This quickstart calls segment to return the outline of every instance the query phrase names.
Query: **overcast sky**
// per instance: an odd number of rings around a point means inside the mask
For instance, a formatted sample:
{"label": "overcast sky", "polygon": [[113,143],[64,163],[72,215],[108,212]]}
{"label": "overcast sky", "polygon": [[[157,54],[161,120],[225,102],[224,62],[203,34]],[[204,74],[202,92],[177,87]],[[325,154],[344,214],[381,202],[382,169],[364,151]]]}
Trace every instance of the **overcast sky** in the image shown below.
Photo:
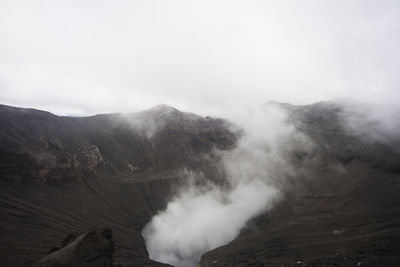
{"label": "overcast sky", "polygon": [[164,0],[122,1],[34,1],[0,0],[0,103],[48,110],[58,114],[89,115],[95,113],[137,111],[162,103],[203,114],[215,114],[219,111],[237,106],[259,105],[270,100],[302,104],[339,97],[351,97],[370,102],[386,102],[397,103],[400,99],[400,0],[359,0],[237,1],[233,0],[219,1],[168,1]]}

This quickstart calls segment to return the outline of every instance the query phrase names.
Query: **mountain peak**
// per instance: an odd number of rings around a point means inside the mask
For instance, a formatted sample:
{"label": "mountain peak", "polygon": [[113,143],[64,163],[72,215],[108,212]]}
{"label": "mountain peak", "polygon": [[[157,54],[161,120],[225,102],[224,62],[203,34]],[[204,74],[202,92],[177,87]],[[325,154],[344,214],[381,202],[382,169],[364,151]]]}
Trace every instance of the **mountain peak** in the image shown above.
{"label": "mountain peak", "polygon": [[149,113],[155,115],[165,115],[173,113],[180,113],[180,111],[173,107],[165,104],[159,104],[141,112],[145,113]]}
{"label": "mountain peak", "polygon": [[147,110],[160,111],[178,111],[177,109],[173,107],[166,104],[161,104],[154,106]]}

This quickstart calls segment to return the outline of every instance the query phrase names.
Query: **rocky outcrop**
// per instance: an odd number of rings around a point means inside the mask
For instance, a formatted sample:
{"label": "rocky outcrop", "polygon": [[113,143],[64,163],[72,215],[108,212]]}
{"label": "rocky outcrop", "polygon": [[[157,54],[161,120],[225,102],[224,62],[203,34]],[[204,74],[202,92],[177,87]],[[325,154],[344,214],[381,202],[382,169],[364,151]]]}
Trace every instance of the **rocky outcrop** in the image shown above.
{"label": "rocky outcrop", "polygon": [[96,175],[96,167],[104,162],[99,150],[95,145],[81,145],[76,151],[70,152],[64,150],[59,141],[56,138],[55,141],[49,141],[51,142],[57,142],[58,146],[51,146],[48,141],[41,140],[42,148],[36,151],[32,150],[27,152],[32,163],[31,181],[35,183],[41,184],[45,183],[52,184],[69,183],[67,182],[82,181]]}
{"label": "rocky outcrop", "polygon": [[62,243],[62,247],[58,248],[56,247],[52,249],[52,252],[44,257],[32,266],[39,267],[68,266],[84,267],[107,266],[113,266],[114,243],[112,240],[112,234],[111,229],[107,228],[103,229],[95,230],[96,229],[83,233],[77,233],[68,235]]}

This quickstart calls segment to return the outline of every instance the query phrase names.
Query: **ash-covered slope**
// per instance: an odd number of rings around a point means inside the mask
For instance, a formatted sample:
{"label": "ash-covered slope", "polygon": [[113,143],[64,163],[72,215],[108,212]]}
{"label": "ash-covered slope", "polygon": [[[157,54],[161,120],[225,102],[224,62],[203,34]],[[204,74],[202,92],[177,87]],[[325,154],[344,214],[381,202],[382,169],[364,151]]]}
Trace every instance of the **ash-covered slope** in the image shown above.
{"label": "ash-covered slope", "polygon": [[[359,103],[331,101],[302,106],[294,106],[289,104],[269,103],[281,107],[288,111],[290,120],[299,129],[312,138],[315,148],[313,157],[307,170],[292,183],[287,189],[285,198],[271,211],[253,220],[237,239],[227,245],[206,253],[202,258],[200,266],[400,266],[400,155],[399,150],[400,132],[387,133],[390,138],[374,138],[374,131],[385,132],[380,126],[385,127],[378,121],[369,121],[360,124],[366,128],[353,129],[348,123],[353,121],[348,119],[355,114],[348,109]],[[367,118],[356,117],[357,123]]]}
{"label": "ash-covered slope", "polygon": [[[81,118],[62,117],[38,110],[0,106],[0,264],[6,266],[21,266],[28,262],[33,263],[46,258],[50,248],[56,246],[69,234],[95,228],[111,227],[115,247],[113,264],[129,266],[159,266],[156,262],[149,260],[141,233],[142,229],[157,212],[163,209],[179,187],[183,176],[178,174],[185,168],[203,172],[208,179],[219,180],[224,178],[218,167],[218,153],[212,153],[214,147],[224,150],[233,149],[240,135],[231,131],[230,124],[223,120],[202,117],[182,112],[167,106],[160,106],[135,114],[112,114]],[[295,106],[287,104],[274,104],[287,111],[289,120],[300,131],[311,138],[314,148],[306,153],[295,151],[289,156],[300,172],[288,181],[283,200],[268,212],[252,220],[236,239],[226,245],[204,254],[200,266],[399,266],[400,206],[400,139],[394,130],[387,136],[377,123],[366,122],[356,126],[374,126],[355,129],[348,127],[351,103],[322,102],[305,106]]]}
{"label": "ash-covered slope", "polygon": [[213,146],[220,148],[226,148],[233,144],[234,136],[227,128],[227,123],[219,119],[203,118],[193,114],[183,113],[173,108],[164,105],[155,107],[149,110],[134,114],[118,114],[98,115],[91,117],[61,117],[42,111],[16,108],[2,105],[0,109],[0,177],[1,181],[20,182],[27,184],[63,184],[83,181],[89,177],[95,177],[97,172],[110,174],[114,177],[139,180],[160,178],[160,172],[168,172],[182,167],[197,168],[204,163],[199,154],[209,152]]}
{"label": "ash-covered slope", "polygon": [[149,260],[140,231],[143,227],[157,211],[163,208],[179,183],[179,173],[184,168],[201,169],[217,179],[217,175],[213,170],[212,158],[204,157],[214,146],[222,149],[229,148],[235,141],[235,135],[228,130],[227,123],[222,120],[202,117],[192,114],[182,112],[167,106],[160,106],[135,114],[119,114],[99,115],[83,118],[61,117],[42,111],[4,106],[0,106],[0,218],[0,266],[20,266],[27,262],[34,262],[46,255],[50,248],[58,245],[70,233],[85,231],[92,228],[111,227],[115,244],[114,263],[141,266],[156,264]]}

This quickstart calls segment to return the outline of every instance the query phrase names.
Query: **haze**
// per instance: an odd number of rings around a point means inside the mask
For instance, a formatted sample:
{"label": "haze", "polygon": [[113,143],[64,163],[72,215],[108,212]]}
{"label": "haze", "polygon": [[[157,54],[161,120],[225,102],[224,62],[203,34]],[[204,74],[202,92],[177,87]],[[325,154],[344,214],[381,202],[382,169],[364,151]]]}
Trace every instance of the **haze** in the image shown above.
{"label": "haze", "polygon": [[302,104],[339,97],[351,97],[368,102],[395,103],[399,97],[399,64],[400,1],[214,1],[0,1],[0,102],[4,104],[39,108],[66,115],[88,115],[107,112],[128,112],[137,111],[162,103],[202,114],[216,114],[231,107],[258,105],[270,100]]}

